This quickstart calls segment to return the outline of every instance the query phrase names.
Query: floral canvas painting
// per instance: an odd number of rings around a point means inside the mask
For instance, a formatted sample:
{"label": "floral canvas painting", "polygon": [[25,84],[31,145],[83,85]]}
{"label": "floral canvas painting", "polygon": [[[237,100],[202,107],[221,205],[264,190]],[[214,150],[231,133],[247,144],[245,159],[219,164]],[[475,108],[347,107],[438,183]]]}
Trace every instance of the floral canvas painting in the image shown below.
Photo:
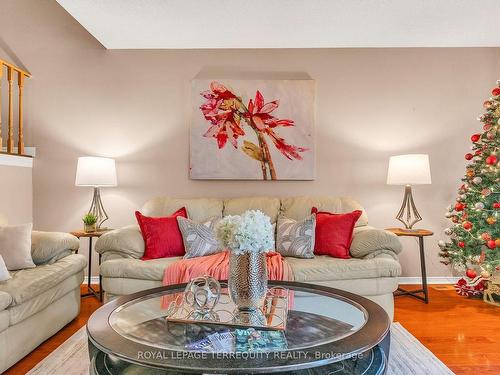
{"label": "floral canvas painting", "polygon": [[192,179],[234,179],[257,180],[314,180],[314,98],[315,86],[313,80],[250,80],[198,79],[193,81],[193,117],[190,135],[190,175]]}

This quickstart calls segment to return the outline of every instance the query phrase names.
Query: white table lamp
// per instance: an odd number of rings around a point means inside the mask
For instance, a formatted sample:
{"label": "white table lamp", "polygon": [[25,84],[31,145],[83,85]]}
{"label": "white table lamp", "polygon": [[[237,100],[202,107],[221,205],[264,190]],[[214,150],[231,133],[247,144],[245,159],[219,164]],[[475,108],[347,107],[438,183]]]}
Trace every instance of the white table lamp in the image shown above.
{"label": "white table lamp", "polygon": [[108,187],[117,186],[117,180],[115,163],[114,159],[99,157],[79,157],[78,159],[75,183],[76,186],[87,186],[94,187],[94,193],[92,203],[89,212],[97,217],[97,227],[100,228],[103,222],[107,220],[108,216],[103,206],[100,195],[100,187]]}
{"label": "white table lamp", "polygon": [[426,184],[431,184],[431,179],[429,159],[428,155],[424,154],[410,154],[406,155],[390,156],[387,180],[387,184],[392,185],[405,185],[405,192],[402,205],[396,217],[401,222],[404,224],[406,229],[412,229],[413,225],[422,219],[413,201],[411,185]]}

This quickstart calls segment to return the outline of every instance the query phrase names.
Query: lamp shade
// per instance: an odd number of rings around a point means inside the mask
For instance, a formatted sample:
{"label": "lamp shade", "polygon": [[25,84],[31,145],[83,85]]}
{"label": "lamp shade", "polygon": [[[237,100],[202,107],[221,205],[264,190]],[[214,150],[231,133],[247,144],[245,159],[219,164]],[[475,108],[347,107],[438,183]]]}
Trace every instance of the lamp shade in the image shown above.
{"label": "lamp shade", "polygon": [[93,186],[97,187],[116,186],[117,184],[116,168],[114,159],[99,157],[79,157],[78,159],[75,183],[76,186]]}
{"label": "lamp shade", "polygon": [[408,185],[427,184],[431,184],[431,178],[429,160],[428,154],[409,154],[407,155],[390,156],[387,179],[387,184],[394,185]]}

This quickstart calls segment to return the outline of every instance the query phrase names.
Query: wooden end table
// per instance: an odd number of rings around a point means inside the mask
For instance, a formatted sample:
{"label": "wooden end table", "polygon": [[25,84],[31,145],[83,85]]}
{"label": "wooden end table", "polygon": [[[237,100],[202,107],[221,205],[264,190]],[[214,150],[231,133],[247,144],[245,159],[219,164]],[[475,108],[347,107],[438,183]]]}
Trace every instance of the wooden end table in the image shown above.
{"label": "wooden end table", "polygon": [[[398,288],[394,294],[395,298],[397,296],[408,295],[423,301],[427,304],[429,303],[428,289],[425,260],[424,245],[424,237],[433,235],[432,231],[424,229],[419,229],[411,230],[400,228],[389,228],[385,229],[399,236],[404,237],[417,237],[419,241],[421,271],[422,285],[422,289],[414,290],[409,291],[398,287]],[[420,296],[423,292],[424,297]]]}
{"label": "wooden end table", "polygon": [[[103,301],[102,284],[102,277],[99,273],[99,290],[97,291],[91,286],[92,264],[92,247],[93,237],[98,238],[112,229],[107,229],[94,232],[85,232],[81,230],[73,231],[69,233],[78,238],[89,238],[88,257],[88,274],[87,287],[89,292],[81,295],[81,297],[94,296],[101,302]],[[98,263],[101,264],[101,254],[99,254],[99,259]]]}

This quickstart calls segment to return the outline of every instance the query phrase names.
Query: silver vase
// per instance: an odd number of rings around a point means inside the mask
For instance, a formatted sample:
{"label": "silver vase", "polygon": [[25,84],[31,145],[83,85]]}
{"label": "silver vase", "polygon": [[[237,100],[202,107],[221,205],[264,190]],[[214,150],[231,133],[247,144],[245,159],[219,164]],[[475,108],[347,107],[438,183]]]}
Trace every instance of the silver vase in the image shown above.
{"label": "silver vase", "polygon": [[265,253],[257,253],[249,252],[239,255],[231,253],[229,263],[230,270],[228,284],[230,295],[232,300],[240,311],[248,311],[255,310],[262,307],[267,291],[267,266]]}

